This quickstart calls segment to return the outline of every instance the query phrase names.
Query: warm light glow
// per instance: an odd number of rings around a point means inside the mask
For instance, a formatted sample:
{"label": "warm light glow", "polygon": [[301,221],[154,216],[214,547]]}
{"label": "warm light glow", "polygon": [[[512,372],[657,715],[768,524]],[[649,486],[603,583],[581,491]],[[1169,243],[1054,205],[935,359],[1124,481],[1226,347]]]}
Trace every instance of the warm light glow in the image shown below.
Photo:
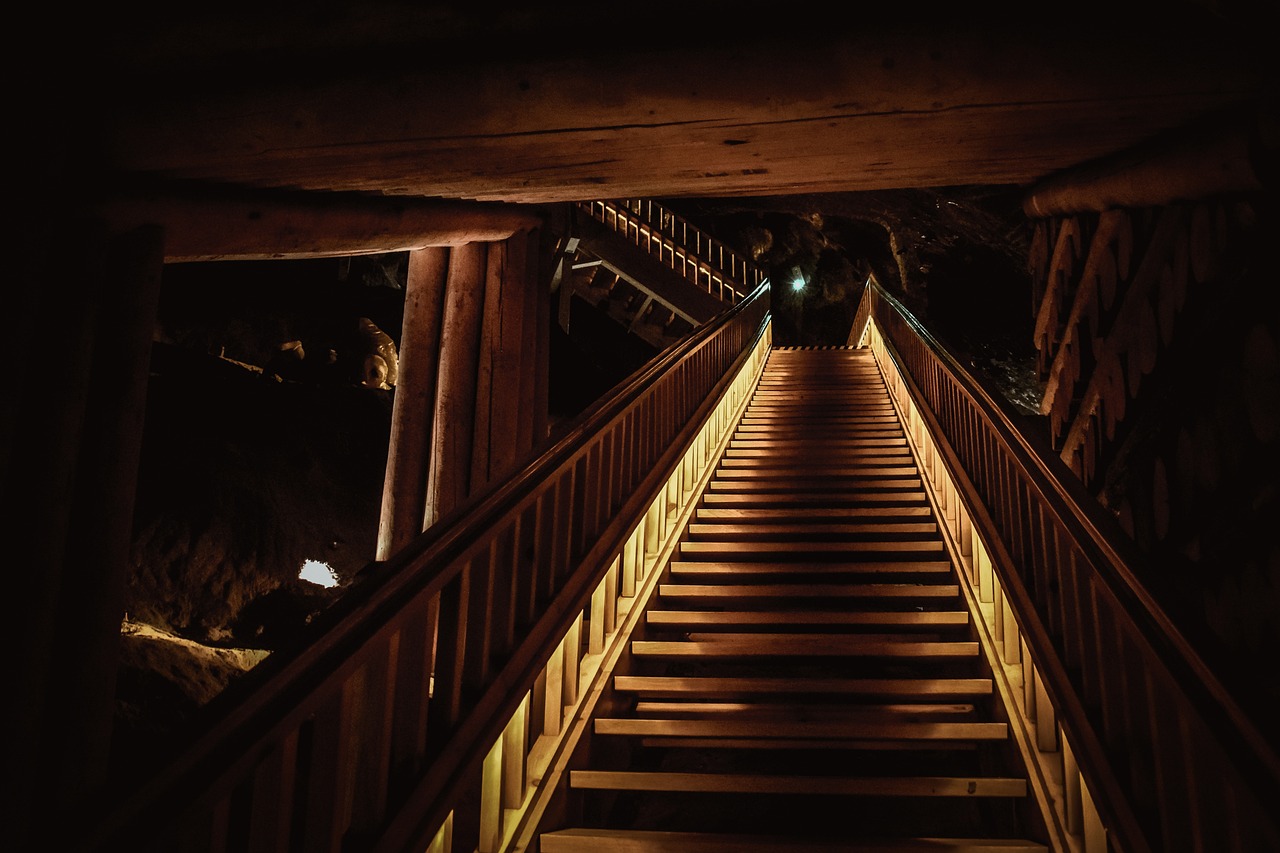
{"label": "warm light glow", "polygon": [[337,585],[338,579],[331,567],[322,561],[314,560],[306,560],[299,573],[298,578],[324,587],[333,587]]}

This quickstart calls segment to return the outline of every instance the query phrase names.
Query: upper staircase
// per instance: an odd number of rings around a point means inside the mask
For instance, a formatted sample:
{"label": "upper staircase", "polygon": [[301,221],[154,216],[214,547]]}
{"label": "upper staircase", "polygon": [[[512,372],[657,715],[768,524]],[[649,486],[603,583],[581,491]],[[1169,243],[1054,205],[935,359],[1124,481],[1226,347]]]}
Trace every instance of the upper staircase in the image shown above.
{"label": "upper staircase", "polygon": [[651,200],[623,200],[584,202],[572,207],[563,228],[565,235],[558,250],[564,262],[552,287],[557,291],[559,325],[570,334],[574,301],[592,307],[659,352],[751,293],[764,279],[763,271],[730,247]]}
{"label": "upper staircase", "polygon": [[1025,768],[1010,738],[1007,716],[899,418],[869,349],[772,349],[763,375],[657,587],[592,727],[583,767],[569,771],[569,824],[540,836],[543,853],[583,853],[608,849],[656,851],[826,850],[1045,850],[1043,825],[1029,794]]}

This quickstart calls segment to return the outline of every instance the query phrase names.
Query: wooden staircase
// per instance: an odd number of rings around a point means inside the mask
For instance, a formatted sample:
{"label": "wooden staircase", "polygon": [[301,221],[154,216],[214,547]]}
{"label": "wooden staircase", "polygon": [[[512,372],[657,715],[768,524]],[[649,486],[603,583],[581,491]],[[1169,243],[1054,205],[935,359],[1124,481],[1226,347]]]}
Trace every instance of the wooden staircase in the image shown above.
{"label": "wooden staircase", "polygon": [[1044,851],[1043,830],[1001,703],[904,433],[869,350],[831,349],[772,350],[757,390],[621,663],[604,713],[593,720],[588,755],[568,777],[573,825],[540,835],[543,853],[623,851],[879,850]]}

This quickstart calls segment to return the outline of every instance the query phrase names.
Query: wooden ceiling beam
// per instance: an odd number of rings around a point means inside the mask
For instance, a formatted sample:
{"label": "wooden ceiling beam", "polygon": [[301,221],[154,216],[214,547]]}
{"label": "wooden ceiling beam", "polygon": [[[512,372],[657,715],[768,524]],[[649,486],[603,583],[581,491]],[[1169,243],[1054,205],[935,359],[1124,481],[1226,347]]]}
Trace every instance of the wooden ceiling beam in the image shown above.
{"label": "wooden ceiling beam", "polygon": [[303,193],[151,192],[121,195],[99,205],[96,212],[117,234],[145,225],[159,225],[164,231],[164,254],[166,263],[199,261],[297,259],[381,253],[506,240],[516,232],[537,227],[543,219],[537,210],[502,204],[473,202],[325,195],[322,199]]}
{"label": "wooden ceiling beam", "polygon": [[1087,163],[1045,179],[1030,189],[1023,202],[1024,212],[1032,218],[1104,211],[1116,208],[1152,207],[1207,198],[1215,195],[1260,192],[1280,171],[1280,111],[1272,108],[1214,117],[1214,121],[1093,162]]}
{"label": "wooden ceiling beam", "polygon": [[106,143],[108,166],[119,173],[271,187],[533,203],[616,197],[738,196],[987,184],[1022,184],[1127,147],[1225,107],[1252,102],[1264,83],[1246,52],[1207,33],[1126,32],[1100,25],[1084,39],[1037,25],[1036,29],[864,30],[778,44],[717,42],[679,50],[657,47],[575,56],[538,58],[477,44],[475,54],[407,62],[408,49],[383,62],[346,63],[336,54],[312,77],[263,62],[250,81],[201,77],[199,87],[171,74],[162,84],[115,86]]}

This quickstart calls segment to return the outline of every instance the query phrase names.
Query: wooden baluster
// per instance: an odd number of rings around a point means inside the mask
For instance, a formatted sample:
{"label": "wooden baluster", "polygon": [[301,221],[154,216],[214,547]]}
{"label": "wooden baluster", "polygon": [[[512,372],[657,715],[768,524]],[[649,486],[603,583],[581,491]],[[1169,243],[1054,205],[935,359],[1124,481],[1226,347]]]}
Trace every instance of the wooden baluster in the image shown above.
{"label": "wooden baluster", "polygon": [[525,503],[516,520],[512,536],[513,559],[512,564],[512,587],[513,593],[512,608],[515,631],[520,634],[535,622],[540,609],[538,601],[548,560],[539,554],[538,518],[539,508],[546,493],[545,488],[535,497]]}
{"label": "wooden baluster", "polygon": [[383,639],[375,641],[362,669],[363,677],[357,684],[358,692],[351,698],[351,714],[349,726],[357,732],[352,737],[351,775],[353,788],[350,823],[347,839],[349,844],[353,837],[367,841],[371,840],[387,815],[388,789],[391,774],[393,726],[399,635],[385,632]]}
{"label": "wooden baluster", "polygon": [[528,770],[530,695],[526,693],[503,734],[503,748],[504,758],[502,804],[505,808],[514,809],[523,806],[528,786]]}
{"label": "wooden baluster", "polygon": [[495,661],[504,659],[515,647],[519,618],[519,606],[521,571],[518,554],[519,516],[504,523],[503,529],[497,532],[490,549],[494,587],[492,596],[493,612],[493,621],[491,654]]}
{"label": "wooden baluster", "polygon": [[1107,833],[1097,809],[1087,781],[1082,776],[1080,786],[1083,847],[1083,853],[1109,853],[1109,846],[1107,838]]}
{"label": "wooden baluster", "polygon": [[626,541],[621,555],[620,596],[626,598],[633,598],[636,593],[636,582],[641,570],[642,562],[642,556],[638,547],[643,541],[645,533],[645,520],[643,516],[640,522]]}
{"label": "wooden baluster", "polygon": [[1183,747],[1186,726],[1184,716],[1171,711],[1175,706],[1167,692],[1158,686],[1154,673],[1149,669],[1142,674],[1146,682],[1146,692],[1151,699],[1147,704],[1146,724],[1150,732],[1153,746],[1154,785],[1162,834],[1168,845],[1189,843],[1189,849],[1200,849],[1192,840],[1204,838],[1195,822],[1195,806],[1190,802],[1189,789],[1188,763]]}
{"label": "wooden baluster", "polygon": [[291,841],[297,762],[298,732],[294,730],[286,733],[255,768],[251,777],[252,801],[247,849],[251,853],[273,853],[291,848]]}
{"label": "wooden baluster", "polygon": [[496,587],[498,583],[498,562],[501,558],[498,542],[493,541],[485,551],[468,562],[466,572],[470,577],[470,587],[465,610],[467,623],[464,629],[464,689],[469,696],[476,696],[490,679],[497,621],[503,617],[496,607]]}
{"label": "wooden baluster", "polygon": [[477,853],[498,853],[503,837],[503,826],[502,785],[504,738],[499,736],[482,761],[479,797],[479,807],[478,834],[476,849]]}
{"label": "wooden baluster", "polygon": [[557,589],[560,581],[569,572],[574,529],[577,519],[572,509],[575,501],[575,481],[578,475],[575,467],[571,467],[561,474],[556,484],[554,510],[546,521],[552,525],[552,552],[551,556],[552,578],[551,591]]}
{"label": "wooden baluster", "polygon": [[620,555],[615,557],[604,578],[604,598],[603,631],[606,636],[612,635],[617,628],[618,579],[621,559]]}
{"label": "wooden baluster", "polygon": [[598,655],[603,653],[605,637],[605,613],[607,592],[605,578],[601,579],[591,594],[589,613],[589,617],[587,621],[588,633],[587,654]]}
{"label": "wooden baluster", "polygon": [[435,693],[433,700],[433,715],[440,725],[433,725],[429,732],[433,739],[442,738],[454,729],[462,716],[467,668],[468,617],[471,612],[471,596],[472,564],[469,560],[441,592],[437,649]]}
{"label": "wooden baluster", "polygon": [[[573,467],[573,488],[571,510],[564,520],[568,522],[570,538],[569,561],[573,560],[583,551],[590,536],[589,530],[591,523],[588,513],[591,499],[595,497],[594,464],[594,453],[598,446],[593,443],[579,457]],[[571,567],[566,564],[566,571]]]}
{"label": "wooden baluster", "polygon": [[363,672],[359,670],[319,707],[308,726],[308,736],[300,740],[299,749],[306,743],[307,755],[305,769],[300,769],[300,777],[306,779],[306,803],[303,824],[303,849],[310,851],[326,851],[340,853],[344,835],[349,824],[354,780],[352,761],[354,707],[363,684]]}
{"label": "wooden baluster", "polygon": [[571,623],[563,644],[563,671],[562,700],[565,708],[577,702],[580,688],[582,649],[582,636],[583,616],[580,611]]}
{"label": "wooden baluster", "polygon": [[439,595],[433,595],[424,600],[421,596],[410,606],[401,621],[397,641],[395,698],[392,719],[392,761],[389,773],[392,796],[397,796],[407,790],[416,780],[425,760],[428,743],[428,723],[432,675],[434,668],[435,643],[439,614]]}
{"label": "wooden baluster", "polygon": [[1127,754],[1126,735],[1126,697],[1124,665],[1118,654],[1120,635],[1114,623],[1113,604],[1108,598],[1104,609],[1101,595],[1095,586],[1096,651],[1098,658],[1098,677],[1100,693],[1101,729],[1100,736],[1113,762],[1116,775],[1120,778],[1124,778],[1127,764],[1122,758]]}
{"label": "wooden baluster", "polygon": [[550,657],[543,671],[544,675],[540,679],[539,683],[535,683],[534,698],[536,702],[541,692],[542,724],[542,734],[553,737],[560,734],[566,701],[564,695],[565,648],[568,641],[567,636],[560,643]]}
{"label": "wooden baluster", "polygon": [[1034,690],[1036,713],[1036,746],[1042,752],[1056,752],[1059,748],[1057,716],[1049,697],[1043,680],[1038,670],[1031,665],[1029,656],[1024,652],[1024,667],[1030,670],[1034,681]]}

